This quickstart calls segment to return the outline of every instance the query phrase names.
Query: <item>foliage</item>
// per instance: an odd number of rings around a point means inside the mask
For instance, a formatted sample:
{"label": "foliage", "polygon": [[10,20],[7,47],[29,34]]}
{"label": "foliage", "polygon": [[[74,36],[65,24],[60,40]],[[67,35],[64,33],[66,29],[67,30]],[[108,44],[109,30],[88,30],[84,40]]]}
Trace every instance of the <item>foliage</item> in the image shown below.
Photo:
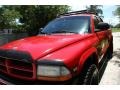
{"label": "foliage", "polygon": [[[18,6],[2,6],[3,12],[2,11],[1,9],[0,12],[1,13],[0,16],[2,15],[2,17],[0,17],[0,19],[2,18],[4,19],[0,21],[0,23],[1,21],[0,26],[3,26],[3,28],[7,28],[5,27],[9,28],[15,26],[16,26],[17,29],[21,29],[22,28],[23,30],[27,30],[30,36],[31,35],[36,35],[38,33],[39,29],[39,28],[44,27],[47,23],[53,19],[58,15],[62,13],[68,12],[70,9],[70,7],[66,5],[40,5],[42,6],[36,5],[37,6],[33,5],[35,6],[31,5],[26,5],[22,6],[16,5]],[[16,25],[19,23],[17,22],[16,24],[15,20],[16,22],[16,18],[17,20],[18,18],[20,25]],[[4,24],[6,25],[1,25]]]}
{"label": "foliage", "polygon": [[120,28],[120,23],[114,26],[116,28]]}
{"label": "foliage", "polygon": [[87,9],[88,10],[95,13],[100,16],[102,16],[103,12],[101,8],[103,6],[101,5],[91,5],[86,7]]}
{"label": "foliage", "polygon": [[120,16],[120,6],[118,5],[114,13],[114,15],[116,15]]}
{"label": "foliage", "polygon": [[3,6],[3,7],[0,8],[0,29],[12,29],[16,28],[17,24],[16,19],[19,19],[21,16],[19,12],[14,10],[11,10]]}
{"label": "foliage", "polygon": [[119,4],[114,12],[114,15],[118,16],[120,22],[120,6]]}

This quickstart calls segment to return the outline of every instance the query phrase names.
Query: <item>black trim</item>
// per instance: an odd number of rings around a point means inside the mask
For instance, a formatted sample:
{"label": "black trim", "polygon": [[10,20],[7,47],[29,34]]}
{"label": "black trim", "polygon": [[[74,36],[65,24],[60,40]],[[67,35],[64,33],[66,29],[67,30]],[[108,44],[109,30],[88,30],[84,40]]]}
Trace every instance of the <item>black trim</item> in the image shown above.
{"label": "black trim", "polygon": [[14,50],[10,50],[0,49],[0,57],[5,58],[16,60],[28,62],[32,62],[32,58],[30,54],[27,52],[20,51]]}
{"label": "black trim", "polygon": [[41,65],[45,65],[58,66],[65,66],[65,64],[61,61],[56,61],[58,60],[53,61],[49,60],[40,60],[36,62],[38,63],[36,64]]}
{"label": "black trim", "polygon": [[90,11],[91,10],[79,10],[81,11],[76,11],[65,13],[58,15],[61,16],[67,16],[80,14],[91,14],[98,15],[98,13]]}

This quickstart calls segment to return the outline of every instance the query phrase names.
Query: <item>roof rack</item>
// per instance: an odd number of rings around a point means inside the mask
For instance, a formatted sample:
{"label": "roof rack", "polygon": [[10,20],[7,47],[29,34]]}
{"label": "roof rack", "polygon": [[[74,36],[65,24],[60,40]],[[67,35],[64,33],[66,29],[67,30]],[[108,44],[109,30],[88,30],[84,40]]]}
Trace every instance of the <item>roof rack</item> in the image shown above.
{"label": "roof rack", "polygon": [[65,13],[58,15],[61,16],[66,16],[79,14],[93,14],[97,15],[97,13],[93,12],[92,12],[89,10],[80,10],[82,11],[77,11]]}

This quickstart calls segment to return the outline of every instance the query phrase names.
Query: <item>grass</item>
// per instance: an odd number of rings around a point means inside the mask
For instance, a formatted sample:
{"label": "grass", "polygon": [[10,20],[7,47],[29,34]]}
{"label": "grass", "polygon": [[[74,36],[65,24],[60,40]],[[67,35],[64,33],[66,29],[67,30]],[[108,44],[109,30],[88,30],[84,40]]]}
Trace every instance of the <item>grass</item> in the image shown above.
{"label": "grass", "polygon": [[112,28],[112,32],[120,32],[120,28]]}

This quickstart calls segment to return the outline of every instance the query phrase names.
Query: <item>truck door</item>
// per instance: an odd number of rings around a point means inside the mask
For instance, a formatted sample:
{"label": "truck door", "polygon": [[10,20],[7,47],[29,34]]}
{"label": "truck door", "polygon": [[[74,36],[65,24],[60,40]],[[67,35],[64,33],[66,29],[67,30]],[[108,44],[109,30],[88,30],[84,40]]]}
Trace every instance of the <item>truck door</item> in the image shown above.
{"label": "truck door", "polygon": [[96,16],[94,18],[94,24],[95,28],[94,26],[95,30],[94,28],[95,33],[99,40],[99,42],[97,46],[98,54],[99,58],[99,62],[100,62],[106,51],[108,46],[108,35],[107,30],[103,30],[97,29],[97,26],[99,22],[103,22],[102,19]]}

